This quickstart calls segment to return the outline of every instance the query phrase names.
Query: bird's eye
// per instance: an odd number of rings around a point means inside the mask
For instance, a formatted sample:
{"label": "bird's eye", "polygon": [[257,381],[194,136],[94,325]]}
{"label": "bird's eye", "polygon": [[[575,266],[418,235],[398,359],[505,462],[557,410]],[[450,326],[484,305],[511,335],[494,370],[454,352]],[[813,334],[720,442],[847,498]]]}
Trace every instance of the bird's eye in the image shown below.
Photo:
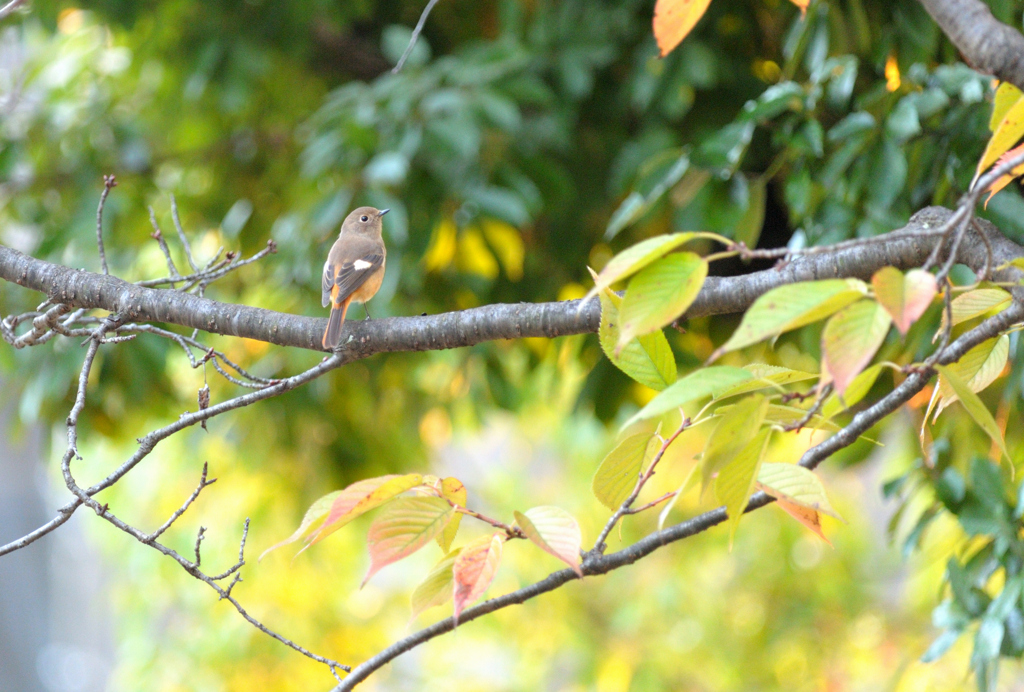
{"label": "bird's eye", "polygon": [[360,219],[362,222],[366,222],[368,221],[368,217],[365,215],[364,215],[360,217]]}

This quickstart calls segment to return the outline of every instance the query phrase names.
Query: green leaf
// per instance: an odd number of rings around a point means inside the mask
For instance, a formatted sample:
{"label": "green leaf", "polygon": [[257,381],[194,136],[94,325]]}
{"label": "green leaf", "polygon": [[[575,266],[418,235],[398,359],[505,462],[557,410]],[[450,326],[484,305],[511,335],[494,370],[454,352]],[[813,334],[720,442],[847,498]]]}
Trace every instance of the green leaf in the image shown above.
{"label": "green leaf", "polygon": [[892,320],[887,310],[873,300],[861,300],[839,311],[829,319],[822,333],[821,341],[824,367],[832,377],[835,389],[841,396],[850,383],[872,359],[885,338]]}
{"label": "green leaf", "polygon": [[762,490],[773,497],[784,499],[792,503],[807,507],[829,515],[842,521],[842,518],[833,508],[828,499],[823,485],[818,477],[811,471],[796,464],[766,462],[761,465],[757,480]]}
{"label": "green leaf", "polygon": [[766,416],[769,400],[764,395],[754,394],[740,401],[721,417],[716,427],[707,440],[701,461],[702,494],[711,481],[713,475],[731,463],[758,433]]}
{"label": "green leaf", "polygon": [[736,529],[754,487],[772,432],[771,427],[759,432],[742,447],[719,473],[715,483],[715,492],[718,500],[727,507],[730,544],[731,549]]}
{"label": "green leaf", "polygon": [[867,287],[863,282],[856,279],[829,279],[825,280],[784,285],[771,290],[758,298],[744,315],[740,325],[729,340],[711,356],[712,360],[726,352],[742,348],[788,331],[825,318],[866,295]]}
{"label": "green leaf", "polygon": [[697,254],[687,252],[669,254],[647,266],[631,279],[619,308],[620,332],[617,349],[621,348],[637,335],[642,335],[658,330],[681,316],[692,303],[700,291],[708,270],[707,262]]}
{"label": "green leaf", "polygon": [[715,399],[723,399],[747,393],[769,388],[777,390],[783,386],[803,381],[817,379],[820,375],[762,363],[745,364],[742,369],[749,372],[752,379],[738,384],[721,391],[715,395]]}
{"label": "green leaf", "polygon": [[602,350],[612,363],[634,380],[659,392],[675,382],[677,374],[676,365],[671,349],[665,336],[660,330],[630,341],[622,347],[618,348],[620,328],[619,307],[623,299],[609,290],[602,292],[600,298],[602,309],[599,331],[599,340]]}
{"label": "green leaf", "polygon": [[581,528],[575,518],[563,509],[553,506],[539,506],[522,513],[514,511],[515,520],[528,539],[542,549],[565,563],[582,577],[580,565],[580,552],[582,544]]}
{"label": "green leaf", "polygon": [[431,607],[442,605],[452,598],[454,581],[453,568],[454,563],[463,548],[456,548],[444,556],[431,570],[415,589],[411,597],[412,618]]}
{"label": "green leaf", "polygon": [[650,460],[660,445],[658,437],[651,433],[639,433],[625,438],[604,458],[597,470],[592,482],[592,490],[596,498],[605,506],[612,510],[617,510],[633,491],[646,462]]}
{"label": "green leaf", "polygon": [[[983,288],[969,291],[958,296],[951,301],[952,322],[953,326],[982,315],[992,310],[999,311],[1009,306],[1012,296],[1005,290],[998,288]],[[947,323],[945,310],[943,310],[939,332],[936,336],[944,330]]]}
{"label": "green leaf", "polygon": [[[442,497],[464,508],[467,500],[467,492],[463,483],[454,477],[447,477],[441,481],[440,490]],[[462,513],[455,513],[443,532],[436,538],[443,552],[448,553],[457,534],[462,517]]]}
{"label": "green leaf", "polygon": [[980,399],[969,387],[954,370],[947,366],[935,366],[941,375],[946,379],[961,402],[975,421],[979,425],[1006,456],[1010,459],[1003,440],[1002,435],[994,419]]}
{"label": "green leaf", "polygon": [[751,373],[747,370],[730,366],[712,366],[697,370],[687,375],[655,397],[626,423],[626,427],[637,421],[657,417],[691,402],[707,397],[716,396],[727,389],[752,377]]}
{"label": "green leaf", "polygon": [[[958,361],[947,366],[963,380],[971,391],[977,393],[988,387],[1002,372],[1007,362],[1009,354],[1009,335],[1003,335],[983,342],[969,351]],[[957,400],[957,396],[949,383],[941,376],[938,383],[939,400],[936,409],[936,418],[944,408]]]}
{"label": "green leaf", "polygon": [[371,560],[371,565],[363,581],[361,587],[380,569],[417,551],[441,533],[455,512],[454,508],[445,500],[437,497],[426,496],[422,497],[402,497],[390,503],[374,521],[369,528],[367,539]]}
{"label": "green leaf", "polygon": [[721,241],[726,240],[715,234],[696,232],[686,232],[656,236],[645,240],[614,256],[595,278],[595,286],[588,293],[584,301],[639,271],[648,265],[665,256],[686,242],[698,238],[709,238]]}

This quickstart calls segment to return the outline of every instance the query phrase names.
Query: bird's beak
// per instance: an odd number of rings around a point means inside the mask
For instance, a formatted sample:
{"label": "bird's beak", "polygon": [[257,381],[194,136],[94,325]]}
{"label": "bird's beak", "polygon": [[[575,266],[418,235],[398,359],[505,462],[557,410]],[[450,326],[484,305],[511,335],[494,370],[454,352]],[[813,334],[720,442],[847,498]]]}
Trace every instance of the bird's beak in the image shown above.
{"label": "bird's beak", "polygon": [[378,212],[378,218],[382,217],[390,211],[390,209],[383,209]]}

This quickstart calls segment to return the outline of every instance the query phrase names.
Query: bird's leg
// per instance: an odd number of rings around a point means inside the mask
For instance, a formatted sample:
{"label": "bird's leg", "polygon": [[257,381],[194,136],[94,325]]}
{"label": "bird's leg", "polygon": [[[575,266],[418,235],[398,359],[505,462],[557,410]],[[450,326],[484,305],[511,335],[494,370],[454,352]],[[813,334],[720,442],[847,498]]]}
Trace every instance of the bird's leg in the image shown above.
{"label": "bird's leg", "polygon": [[371,319],[368,309],[368,307],[367,303],[363,303],[365,314],[364,321],[367,320]]}

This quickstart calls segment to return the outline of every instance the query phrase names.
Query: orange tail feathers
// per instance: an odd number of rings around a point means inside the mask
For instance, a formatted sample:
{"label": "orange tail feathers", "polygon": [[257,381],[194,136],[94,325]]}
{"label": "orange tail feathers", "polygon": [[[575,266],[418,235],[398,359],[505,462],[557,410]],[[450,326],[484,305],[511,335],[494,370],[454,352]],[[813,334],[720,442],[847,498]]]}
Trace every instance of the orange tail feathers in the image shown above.
{"label": "orange tail feathers", "polygon": [[333,351],[340,344],[342,328],[351,299],[348,299],[340,305],[332,303],[332,307],[328,325],[323,337],[322,342],[325,349]]}

